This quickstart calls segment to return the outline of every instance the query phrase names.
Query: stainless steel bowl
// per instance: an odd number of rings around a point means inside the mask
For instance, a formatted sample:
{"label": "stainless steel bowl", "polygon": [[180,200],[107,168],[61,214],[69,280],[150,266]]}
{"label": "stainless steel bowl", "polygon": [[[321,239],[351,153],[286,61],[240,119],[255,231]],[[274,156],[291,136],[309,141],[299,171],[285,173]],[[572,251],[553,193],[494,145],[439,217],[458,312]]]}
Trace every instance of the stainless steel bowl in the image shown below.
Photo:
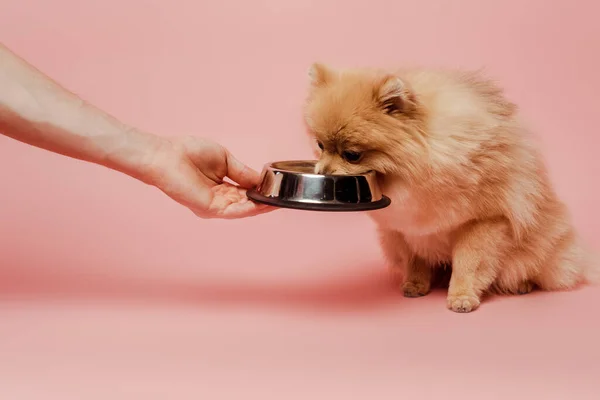
{"label": "stainless steel bowl", "polygon": [[322,175],[314,173],[316,161],[299,161],[282,161],[266,164],[262,172],[262,180],[258,187],[247,192],[247,196],[253,201],[278,207],[306,210],[321,211],[361,211],[381,209],[391,204],[390,199],[382,194],[377,182],[375,173],[371,172],[359,175]]}

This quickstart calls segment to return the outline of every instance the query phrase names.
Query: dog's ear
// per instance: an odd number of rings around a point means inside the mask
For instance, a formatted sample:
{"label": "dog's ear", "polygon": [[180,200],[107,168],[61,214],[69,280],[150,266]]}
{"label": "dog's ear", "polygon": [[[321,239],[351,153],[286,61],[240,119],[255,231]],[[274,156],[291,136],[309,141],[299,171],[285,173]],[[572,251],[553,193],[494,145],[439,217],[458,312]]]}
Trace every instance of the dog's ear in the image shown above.
{"label": "dog's ear", "polygon": [[390,115],[402,113],[409,113],[415,110],[416,106],[415,97],[413,93],[401,78],[391,75],[381,80],[379,84],[376,87],[375,94],[376,100],[384,111]]}
{"label": "dog's ear", "polygon": [[335,72],[327,66],[321,63],[314,63],[310,68],[308,73],[310,80],[311,86],[316,87],[320,87],[324,86],[328,84],[333,80],[335,76]]}

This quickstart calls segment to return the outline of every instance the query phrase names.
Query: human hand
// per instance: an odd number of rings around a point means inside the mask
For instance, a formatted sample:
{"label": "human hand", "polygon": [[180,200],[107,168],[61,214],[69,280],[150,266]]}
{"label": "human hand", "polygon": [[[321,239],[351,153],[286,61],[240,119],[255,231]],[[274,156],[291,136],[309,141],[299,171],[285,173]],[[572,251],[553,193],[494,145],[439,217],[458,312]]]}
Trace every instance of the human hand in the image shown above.
{"label": "human hand", "polygon": [[[174,200],[190,209],[199,217],[206,218],[237,219],[256,215],[271,211],[272,207],[252,202],[246,196],[246,190],[260,184],[260,174],[240,162],[225,148],[219,144],[209,140],[195,137],[185,137],[173,139],[160,138],[160,143],[149,157],[146,176],[142,179],[157,187]],[[228,178],[240,186],[223,181]]]}

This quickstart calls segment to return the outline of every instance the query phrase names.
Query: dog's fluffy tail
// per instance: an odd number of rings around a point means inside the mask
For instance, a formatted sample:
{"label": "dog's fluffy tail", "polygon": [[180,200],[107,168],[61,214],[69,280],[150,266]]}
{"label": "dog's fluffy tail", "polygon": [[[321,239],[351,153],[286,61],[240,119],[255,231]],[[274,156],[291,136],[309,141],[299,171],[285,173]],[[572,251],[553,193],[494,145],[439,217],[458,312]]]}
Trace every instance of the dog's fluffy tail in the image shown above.
{"label": "dog's fluffy tail", "polygon": [[585,248],[585,256],[583,270],[583,279],[586,284],[595,285],[600,285],[600,257],[594,252],[587,248]]}
{"label": "dog's fluffy tail", "polygon": [[594,263],[587,266],[585,270],[584,271],[584,277],[585,283],[592,285],[600,285],[600,268],[597,266],[599,265],[597,259],[598,259],[596,256]]}

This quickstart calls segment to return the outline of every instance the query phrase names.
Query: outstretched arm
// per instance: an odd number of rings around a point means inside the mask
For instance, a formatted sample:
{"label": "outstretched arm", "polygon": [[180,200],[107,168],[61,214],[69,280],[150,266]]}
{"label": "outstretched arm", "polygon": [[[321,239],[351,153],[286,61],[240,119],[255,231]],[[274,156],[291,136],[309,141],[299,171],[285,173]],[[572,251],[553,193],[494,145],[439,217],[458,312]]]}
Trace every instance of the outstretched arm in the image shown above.
{"label": "outstretched arm", "polygon": [[[193,137],[178,139],[169,139],[141,131],[125,124],[83,100],[59,85],[5,47],[0,43],[0,133],[24,143],[77,159],[101,165],[129,175],[148,184],[156,186],[176,201],[188,207],[197,215],[204,218],[241,218],[271,210],[246,200],[245,190],[259,183],[259,174],[236,159],[224,148],[218,144],[204,139]],[[227,184],[223,180],[227,176],[240,186]]]}

